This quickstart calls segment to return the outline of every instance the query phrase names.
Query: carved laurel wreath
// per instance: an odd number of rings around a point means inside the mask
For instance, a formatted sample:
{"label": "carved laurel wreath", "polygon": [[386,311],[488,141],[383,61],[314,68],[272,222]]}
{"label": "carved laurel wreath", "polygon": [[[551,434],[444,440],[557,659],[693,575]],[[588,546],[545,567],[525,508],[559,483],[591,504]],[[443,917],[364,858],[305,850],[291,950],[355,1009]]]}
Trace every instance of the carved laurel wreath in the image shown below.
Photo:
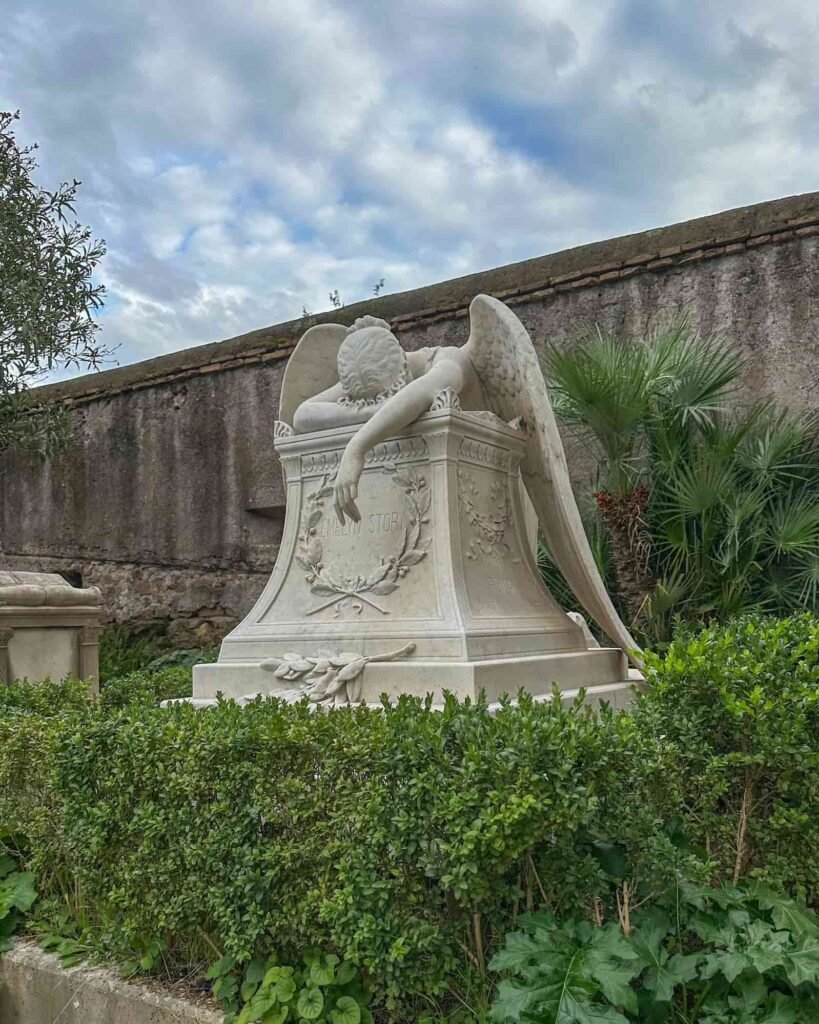
{"label": "carved laurel wreath", "polygon": [[365,603],[385,616],[390,613],[372,599],[372,595],[385,596],[394,592],[411,568],[426,557],[430,542],[427,529],[431,497],[427,482],[422,475],[401,473],[394,464],[387,464],[383,468],[403,490],[410,515],[402,540],[393,554],[381,558],[369,573],[346,577],[323,562],[323,546],[316,531],[325,509],[324,500],[333,494],[335,475],[325,474],[316,490],[307,495],[303,525],[298,537],[296,560],[306,573],[305,577],[312,593],[329,599],[306,612],[310,616],[333,606],[335,616],[346,602],[351,602],[354,611],[359,615]]}

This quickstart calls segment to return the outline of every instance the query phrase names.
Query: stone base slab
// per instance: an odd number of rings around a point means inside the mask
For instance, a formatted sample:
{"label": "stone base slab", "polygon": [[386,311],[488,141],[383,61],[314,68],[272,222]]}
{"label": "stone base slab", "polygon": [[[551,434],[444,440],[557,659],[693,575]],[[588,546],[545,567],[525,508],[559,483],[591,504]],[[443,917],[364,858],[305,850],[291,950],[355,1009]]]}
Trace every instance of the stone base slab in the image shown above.
{"label": "stone base slab", "polygon": [[[631,684],[625,656],[619,649],[601,648],[591,651],[459,663],[425,660],[367,664],[363,672],[362,701],[378,705],[383,695],[393,701],[403,694],[424,697],[431,695],[434,701],[440,701],[445,690],[460,698],[476,698],[482,691],[492,702],[504,695],[514,697],[520,689],[550,697],[553,684],[559,679],[561,693],[572,699],[582,687],[602,700],[604,693],[618,694],[616,706],[621,706],[621,692],[631,692]],[[282,682],[256,662],[240,663],[222,662],[197,666],[194,678],[194,700],[213,699],[218,693],[227,698],[246,698],[257,694],[274,695],[278,692],[292,691],[294,684]]]}

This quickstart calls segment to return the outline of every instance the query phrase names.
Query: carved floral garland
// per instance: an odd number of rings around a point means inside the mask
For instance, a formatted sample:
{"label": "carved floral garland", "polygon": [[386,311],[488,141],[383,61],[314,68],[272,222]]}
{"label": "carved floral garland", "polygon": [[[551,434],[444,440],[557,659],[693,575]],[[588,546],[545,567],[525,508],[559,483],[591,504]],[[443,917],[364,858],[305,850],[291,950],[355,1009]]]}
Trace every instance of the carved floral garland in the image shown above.
{"label": "carved floral garland", "polygon": [[346,602],[350,602],[353,610],[360,615],[365,603],[384,615],[390,613],[367,595],[386,596],[396,590],[408,570],[426,557],[430,541],[424,528],[428,523],[431,496],[425,477],[400,473],[395,465],[385,465],[384,469],[403,490],[410,513],[410,520],[404,531],[403,540],[393,555],[384,558],[367,574],[345,577],[323,562],[323,546],[317,534],[317,528],[324,512],[324,499],[333,494],[335,477],[325,473],[317,490],[307,495],[303,526],[298,538],[296,561],[306,572],[305,578],[313,594],[330,598],[305,613],[310,616],[333,606],[336,617]]}
{"label": "carved floral garland", "polygon": [[267,659],[260,664],[263,669],[274,672],[276,678],[288,681],[301,681],[301,686],[273,695],[289,701],[295,701],[307,696],[310,701],[320,705],[357,703],[361,701],[363,684],[362,673],[369,662],[390,662],[415,651],[416,644],[409,643],[399,649],[379,655],[365,656],[355,652],[342,652],[338,654],[313,657],[289,653],[280,658]]}

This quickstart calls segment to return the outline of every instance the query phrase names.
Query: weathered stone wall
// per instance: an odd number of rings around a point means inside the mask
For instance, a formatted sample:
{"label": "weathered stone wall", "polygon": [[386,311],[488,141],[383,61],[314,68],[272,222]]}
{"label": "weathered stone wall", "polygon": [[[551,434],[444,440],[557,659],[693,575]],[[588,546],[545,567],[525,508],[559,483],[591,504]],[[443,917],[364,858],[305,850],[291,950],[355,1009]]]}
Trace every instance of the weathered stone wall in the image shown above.
{"label": "weathered stone wall", "polygon": [[[173,619],[177,642],[212,641],[250,608],[274,563],[283,520],[283,490],[271,439],[282,374],[293,343],[308,324],[297,321],[43,389],[48,398],[71,406],[78,445],[43,467],[12,457],[3,461],[0,506],[0,547],[5,565],[67,572],[74,582],[102,586],[113,619]],[[684,306],[703,331],[722,331],[747,360],[745,383],[749,396],[771,396],[794,408],[819,408],[819,193],[764,204],[580,248],[349,307],[315,319],[349,322],[367,311],[390,320],[406,348],[465,342],[469,300],[483,290],[511,304],[538,343],[567,341],[580,325],[596,322],[635,333]]]}

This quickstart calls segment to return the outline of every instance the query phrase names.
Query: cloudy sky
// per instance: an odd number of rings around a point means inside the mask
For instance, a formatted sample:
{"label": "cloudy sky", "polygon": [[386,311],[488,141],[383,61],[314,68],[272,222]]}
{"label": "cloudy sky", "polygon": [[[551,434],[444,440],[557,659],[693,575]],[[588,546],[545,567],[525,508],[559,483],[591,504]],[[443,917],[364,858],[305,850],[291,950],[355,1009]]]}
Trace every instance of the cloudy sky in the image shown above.
{"label": "cloudy sky", "polygon": [[21,109],[18,137],[40,143],[41,184],[78,176],[83,182],[78,213],[109,246],[101,275],[108,288],[102,336],[124,364],[328,308],[331,289],[349,303],[368,296],[382,278],[389,293],[591,241],[819,187],[819,2],[810,0],[273,0],[5,0],[0,50],[0,109]]}

